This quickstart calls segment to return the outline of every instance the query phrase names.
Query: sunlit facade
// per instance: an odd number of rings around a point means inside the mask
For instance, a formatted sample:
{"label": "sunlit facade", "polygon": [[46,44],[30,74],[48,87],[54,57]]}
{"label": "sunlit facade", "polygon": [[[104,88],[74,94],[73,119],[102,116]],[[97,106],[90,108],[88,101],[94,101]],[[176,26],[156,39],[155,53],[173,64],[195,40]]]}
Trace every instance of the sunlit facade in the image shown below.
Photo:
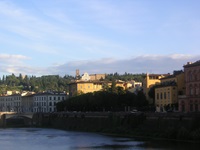
{"label": "sunlit facade", "polygon": [[158,85],[155,89],[155,104],[156,106],[161,108],[166,106],[170,106],[171,107],[176,104],[178,104],[178,96],[180,95],[184,95],[185,93],[185,89],[184,72],[182,71],[174,71],[174,74],[160,79],[161,81],[160,85]]}

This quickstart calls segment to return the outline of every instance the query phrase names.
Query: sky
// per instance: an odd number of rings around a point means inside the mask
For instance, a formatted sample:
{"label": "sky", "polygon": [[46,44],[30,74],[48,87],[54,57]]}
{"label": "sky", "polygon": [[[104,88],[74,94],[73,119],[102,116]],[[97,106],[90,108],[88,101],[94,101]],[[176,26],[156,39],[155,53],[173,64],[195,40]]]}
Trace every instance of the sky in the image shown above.
{"label": "sky", "polygon": [[39,76],[46,75],[71,75],[75,76],[76,69],[80,69],[80,73],[88,72],[89,74],[104,73],[113,73],[118,72],[119,74],[130,73],[157,73],[162,74],[171,73],[175,70],[181,70],[187,62],[194,62],[200,60],[200,0],[0,0],[0,77],[3,75],[9,75],[13,73],[17,76],[18,74]]}

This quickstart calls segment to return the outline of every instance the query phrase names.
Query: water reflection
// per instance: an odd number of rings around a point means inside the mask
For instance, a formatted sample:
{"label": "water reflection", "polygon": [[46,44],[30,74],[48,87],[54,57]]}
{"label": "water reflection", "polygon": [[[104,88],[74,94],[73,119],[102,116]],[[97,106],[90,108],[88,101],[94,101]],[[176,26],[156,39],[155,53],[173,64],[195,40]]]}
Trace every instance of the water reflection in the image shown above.
{"label": "water reflection", "polygon": [[175,150],[198,149],[200,148],[199,144],[196,144],[179,142],[163,141],[165,140],[155,141],[144,140],[125,138],[113,137],[91,133],[77,132],[73,132],[51,129],[29,128],[19,128],[15,129],[0,129],[0,143],[1,149],[8,150],[13,150],[11,149],[20,150],[34,150],[38,149],[45,150]]}

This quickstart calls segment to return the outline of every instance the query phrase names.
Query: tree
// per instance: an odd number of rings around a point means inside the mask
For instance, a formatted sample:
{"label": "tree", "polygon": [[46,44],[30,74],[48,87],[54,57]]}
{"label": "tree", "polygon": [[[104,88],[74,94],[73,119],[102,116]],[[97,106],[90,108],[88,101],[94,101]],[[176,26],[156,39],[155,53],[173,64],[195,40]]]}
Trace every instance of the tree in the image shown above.
{"label": "tree", "polygon": [[153,104],[155,104],[155,90],[156,86],[152,86],[149,91],[148,93],[149,97],[153,99]]}
{"label": "tree", "polygon": [[111,86],[111,92],[113,93],[117,93],[117,89],[115,80],[113,80]]}

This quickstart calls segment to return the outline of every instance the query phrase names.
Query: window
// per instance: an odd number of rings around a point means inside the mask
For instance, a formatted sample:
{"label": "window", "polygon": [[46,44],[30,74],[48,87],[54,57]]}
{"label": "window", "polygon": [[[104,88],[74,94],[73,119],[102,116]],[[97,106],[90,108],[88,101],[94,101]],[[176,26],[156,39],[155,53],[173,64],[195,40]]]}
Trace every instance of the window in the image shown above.
{"label": "window", "polygon": [[196,87],[196,92],[195,90],[196,95],[199,95],[199,89],[200,88]]}
{"label": "window", "polygon": [[198,110],[198,104],[195,104],[195,112],[199,111]]}
{"label": "window", "polygon": [[159,100],[159,93],[157,93],[157,100]]}
{"label": "window", "polygon": [[190,104],[190,110],[192,113],[193,109],[193,104]]}
{"label": "window", "polygon": [[193,95],[194,94],[193,89],[194,88],[190,87],[190,95]]}
{"label": "window", "polygon": [[160,99],[164,98],[163,97],[162,93],[160,93]]}
{"label": "window", "polygon": [[185,106],[186,105],[182,104],[182,112],[185,112]]}
{"label": "window", "polygon": [[166,92],[164,92],[164,99],[166,99]]}
{"label": "window", "polygon": [[193,79],[192,73],[190,71],[188,77],[189,75],[189,81],[192,81]]}
{"label": "window", "polygon": [[170,99],[170,92],[168,92],[168,99]]}

